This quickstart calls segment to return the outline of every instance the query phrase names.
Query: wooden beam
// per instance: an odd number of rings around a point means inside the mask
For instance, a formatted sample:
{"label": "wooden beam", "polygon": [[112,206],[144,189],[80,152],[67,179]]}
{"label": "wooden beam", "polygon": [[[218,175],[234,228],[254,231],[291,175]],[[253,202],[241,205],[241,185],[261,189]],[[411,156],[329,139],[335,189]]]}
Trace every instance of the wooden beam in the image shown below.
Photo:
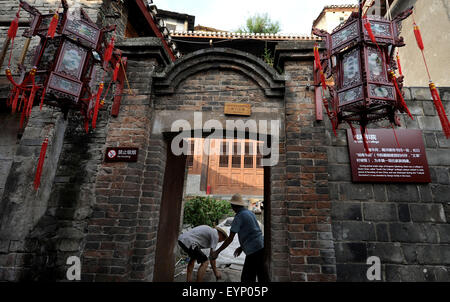
{"label": "wooden beam", "polygon": [[167,51],[172,61],[175,61],[176,59],[174,55],[172,50],[167,43],[164,37],[155,23],[152,16],[149,13],[143,0],[136,0],[136,2],[139,8],[147,21],[151,28],[158,38],[160,38],[162,42],[164,47]]}

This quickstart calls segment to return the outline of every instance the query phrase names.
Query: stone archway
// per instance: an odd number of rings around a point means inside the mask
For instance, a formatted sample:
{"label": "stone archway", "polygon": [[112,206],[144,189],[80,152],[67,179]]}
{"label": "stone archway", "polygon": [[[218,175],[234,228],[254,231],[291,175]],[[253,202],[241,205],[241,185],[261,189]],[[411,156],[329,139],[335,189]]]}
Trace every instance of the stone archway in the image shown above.
{"label": "stone archway", "polygon": [[[137,94],[125,97],[122,103],[119,117],[110,121],[105,148],[109,146],[133,146],[139,148],[140,155],[137,163],[100,164],[96,181],[96,202],[89,223],[83,253],[83,263],[89,263],[89,270],[84,272],[84,280],[105,281],[121,280],[152,281],[154,277],[158,238],[162,238],[159,230],[164,181],[168,160],[168,143],[164,134],[178,132],[171,127],[175,121],[183,120],[195,130],[204,131],[204,122],[213,120],[225,126],[228,121],[254,122],[259,126],[262,121],[279,121],[273,126],[278,132],[271,144],[279,149],[277,162],[270,170],[264,184],[270,204],[270,234],[268,240],[270,255],[270,275],[272,281],[335,280],[334,252],[331,233],[330,210],[327,188],[324,140],[325,126],[315,123],[312,112],[315,108],[313,93],[308,87],[312,81],[313,56],[310,45],[286,45],[278,48],[275,61],[284,68],[284,75],[279,74],[261,60],[247,53],[225,48],[210,48],[189,54],[172,64],[165,66],[164,53],[158,43],[150,39],[126,42],[120,47],[129,58],[130,78]],[[250,104],[252,108],[251,117],[224,115],[224,104],[238,102]],[[268,134],[270,127],[249,132]],[[200,124],[195,118],[196,114],[201,114]]]}
{"label": "stone archway", "polygon": [[[246,122],[253,120],[257,123],[264,120],[280,122],[277,136],[282,132],[284,121],[284,107],[283,103],[284,85],[284,78],[261,60],[253,56],[242,52],[229,49],[219,49],[214,48],[191,53],[154,77],[154,91],[156,95],[154,102],[155,109],[153,117],[152,138],[159,138],[162,134],[172,131],[171,126],[178,120],[182,119],[191,124],[193,132],[197,130],[203,133],[203,129],[199,128],[198,119],[194,118],[195,114],[202,114],[201,128],[206,121],[214,120],[222,124],[225,130],[227,120],[235,121],[240,119]],[[155,255],[154,281],[170,281],[174,276],[167,259],[176,243],[176,237],[172,238],[168,235],[172,229],[160,224],[168,219],[167,207],[164,203],[169,193],[162,191],[161,215]],[[225,116],[223,112],[224,104],[237,101],[252,104],[252,115],[248,117],[233,117]],[[266,180],[266,199],[270,198],[269,194],[271,185],[269,168],[265,174]],[[165,175],[175,160],[167,150],[167,156],[171,158],[170,163],[166,162]],[[170,186],[169,180],[165,178],[164,190]],[[267,242],[270,243],[270,228],[266,234]],[[181,213],[175,213],[173,220],[178,219]],[[179,209],[176,204],[172,204],[173,210]]]}

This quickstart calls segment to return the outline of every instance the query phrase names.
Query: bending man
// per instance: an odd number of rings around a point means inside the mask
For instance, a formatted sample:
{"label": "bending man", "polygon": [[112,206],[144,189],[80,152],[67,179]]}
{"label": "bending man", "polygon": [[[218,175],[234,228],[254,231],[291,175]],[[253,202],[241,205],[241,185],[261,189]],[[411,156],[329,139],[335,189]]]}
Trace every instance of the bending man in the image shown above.
{"label": "bending man", "polygon": [[[180,235],[178,239],[178,245],[190,256],[190,261],[187,267],[187,282],[192,282],[192,274],[195,263],[196,260],[200,265],[197,274],[197,283],[202,281],[209,262],[207,256],[200,250],[210,248],[210,252],[212,252],[219,242],[226,240],[228,236],[224,230],[218,227],[212,228],[206,225],[202,225],[196,227],[191,230]],[[217,281],[221,278],[221,274],[217,269],[215,260],[211,260],[211,265]]]}

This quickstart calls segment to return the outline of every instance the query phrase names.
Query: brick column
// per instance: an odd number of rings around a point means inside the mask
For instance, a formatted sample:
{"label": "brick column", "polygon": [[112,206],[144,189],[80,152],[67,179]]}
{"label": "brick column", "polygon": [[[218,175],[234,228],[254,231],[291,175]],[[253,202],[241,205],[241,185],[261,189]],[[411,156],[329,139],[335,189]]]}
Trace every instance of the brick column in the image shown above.
{"label": "brick column", "polygon": [[326,146],[327,142],[324,124],[315,120],[314,90],[307,87],[313,83],[313,42],[302,42],[300,43],[280,43],[277,47],[276,59],[281,67],[284,67],[286,79],[285,105],[286,109],[286,193],[289,259],[289,269],[291,281],[336,281],[335,259],[331,227],[331,205],[328,194],[327,151]]}
{"label": "brick column", "polygon": [[[152,101],[150,96],[152,84],[152,74],[159,62],[168,62],[158,38],[139,38],[126,40],[117,46],[128,56],[128,68],[127,73],[134,95],[129,95],[123,98],[118,117],[111,119],[104,150],[108,147],[139,147],[138,163],[101,163],[96,181],[96,203],[89,223],[87,240],[82,261],[83,265],[82,278],[86,281],[113,281],[148,280],[149,257],[151,246],[152,234],[148,228],[153,208],[149,203],[148,197],[144,190],[146,189],[145,176],[145,167],[151,152],[149,152],[151,127]],[[128,89],[124,89],[124,93],[128,93]]]}

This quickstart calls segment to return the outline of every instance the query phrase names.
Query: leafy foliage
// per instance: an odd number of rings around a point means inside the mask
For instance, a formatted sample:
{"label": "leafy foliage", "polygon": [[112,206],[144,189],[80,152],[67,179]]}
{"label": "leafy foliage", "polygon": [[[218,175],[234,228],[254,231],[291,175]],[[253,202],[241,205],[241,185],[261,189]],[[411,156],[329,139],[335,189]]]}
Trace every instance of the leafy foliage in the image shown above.
{"label": "leafy foliage", "polygon": [[274,65],[274,59],[273,55],[272,55],[270,50],[267,48],[264,49],[263,59],[269,66],[273,67]]}
{"label": "leafy foliage", "polygon": [[281,28],[279,22],[271,20],[267,13],[263,14],[256,14],[253,16],[248,18],[246,22],[246,26],[238,29],[237,32],[242,33],[269,33],[274,34],[279,32]]}
{"label": "leafy foliage", "polygon": [[196,196],[186,202],[184,209],[184,223],[192,225],[194,227],[201,225],[208,225],[214,227],[218,224],[220,219],[230,216],[234,216],[234,213],[231,208],[231,204],[227,201],[222,200],[218,200],[210,197]]}

